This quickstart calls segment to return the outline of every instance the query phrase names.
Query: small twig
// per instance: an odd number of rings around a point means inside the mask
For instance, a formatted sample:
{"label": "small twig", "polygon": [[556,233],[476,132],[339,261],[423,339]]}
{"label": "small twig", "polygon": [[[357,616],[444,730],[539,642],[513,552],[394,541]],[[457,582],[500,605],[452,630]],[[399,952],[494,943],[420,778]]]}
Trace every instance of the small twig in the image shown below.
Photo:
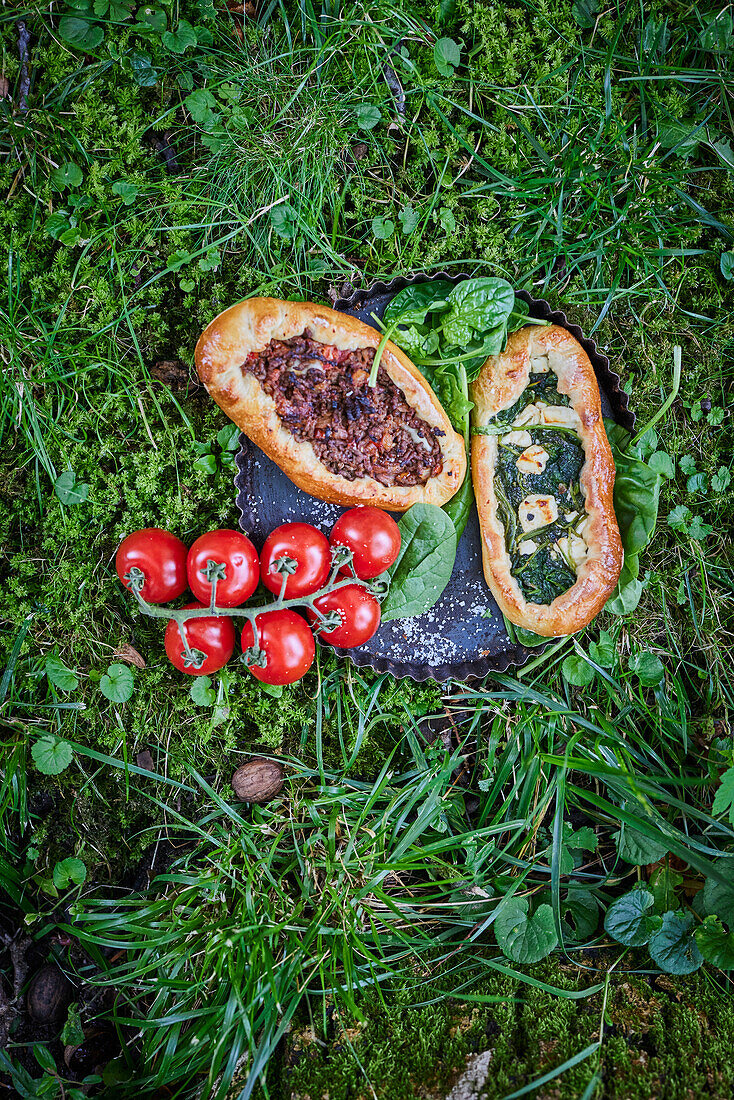
{"label": "small twig", "polygon": [[30,89],[30,78],[28,65],[29,55],[28,49],[30,42],[30,34],[24,21],[17,22],[18,34],[18,46],[21,65],[20,73],[19,96],[18,107],[20,112],[25,112],[27,109],[27,99]]}

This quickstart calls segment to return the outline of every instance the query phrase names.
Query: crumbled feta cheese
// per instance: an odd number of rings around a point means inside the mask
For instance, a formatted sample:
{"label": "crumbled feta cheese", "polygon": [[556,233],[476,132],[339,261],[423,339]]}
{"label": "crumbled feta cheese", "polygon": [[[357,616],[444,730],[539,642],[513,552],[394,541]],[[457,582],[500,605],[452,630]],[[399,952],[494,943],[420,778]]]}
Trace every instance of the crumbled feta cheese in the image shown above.
{"label": "crumbled feta cheese", "polygon": [[519,472],[525,474],[537,474],[543,472],[550,456],[546,450],[541,446],[536,444],[529,447],[518,457],[516,464]]}
{"label": "crumbled feta cheese", "polygon": [[520,523],[524,533],[534,531],[553,523],[558,519],[558,508],[556,498],[552,495],[545,495],[531,494],[520,504],[518,512]]}

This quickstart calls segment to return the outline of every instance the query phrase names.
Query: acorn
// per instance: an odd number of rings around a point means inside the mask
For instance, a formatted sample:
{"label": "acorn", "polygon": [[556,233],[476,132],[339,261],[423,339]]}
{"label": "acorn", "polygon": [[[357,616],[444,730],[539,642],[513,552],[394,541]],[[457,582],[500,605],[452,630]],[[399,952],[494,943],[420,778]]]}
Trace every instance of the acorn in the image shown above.
{"label": "acorn", "polygon": [[47,1024],[61,1023],[73,995],[73,986],[60,969],[55,964],[47,964],[37,971],[31,981],[26,994],[26,1004],[29,1015],[38,1023]]}
{"label": "acorn", "polygon": [[232,777],[232,786],[236,796],[241,801],[255,803],[263,803],[268,801],[281,791],[283,784],[283,769],[281,765],[274,761],[263,758],[253,758],[236,770]]}

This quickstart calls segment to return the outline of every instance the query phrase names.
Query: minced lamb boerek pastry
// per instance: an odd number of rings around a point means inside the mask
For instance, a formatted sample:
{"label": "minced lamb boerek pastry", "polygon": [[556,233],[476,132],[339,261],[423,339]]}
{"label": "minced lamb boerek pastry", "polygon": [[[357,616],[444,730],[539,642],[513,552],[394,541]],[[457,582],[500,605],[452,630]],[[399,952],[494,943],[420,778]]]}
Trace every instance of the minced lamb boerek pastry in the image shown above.
{"label": "minced lamb boerek pastry", "polygon": [[198,341],[195,353],[197,371],[209,393],[224,411],[300,488],[326,501],[344,505],[369,504],[402,512],[418,501],[444,505],[461,486],[466,467],[465,446],[424,377],[399,348],[387,341],[373,386],[368,381],[381,334],[357,319],[316,304],[254,297],[228,309],[212,321]]}
{"label": "minced lamb boerek pastry", "polygon": [[618,582],[623,555],[613,504],[615,468],[604,426],[599,391],[593,368],[581,345],[561,326],[542,327],[528,326],[510,335],[505,353],[488,358],[472,388],[474,432],[472,439],[472,475],[480,522],[485,578],[504,615],[513,623],[542,636],[562,636],[583,628],[601,609]]}

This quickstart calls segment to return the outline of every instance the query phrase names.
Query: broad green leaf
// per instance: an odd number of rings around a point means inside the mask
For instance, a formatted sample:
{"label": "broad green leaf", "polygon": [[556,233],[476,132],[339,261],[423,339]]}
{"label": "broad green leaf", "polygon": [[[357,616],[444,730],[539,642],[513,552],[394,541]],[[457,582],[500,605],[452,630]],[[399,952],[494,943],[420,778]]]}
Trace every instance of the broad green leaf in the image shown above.
{"label": "broad green leaf", "polygon": [[369,131],[373,129],[378,125],[382,118],[382,114],[376,106],[369,104],[362,104],[356,108],[356,117],[357,125],[361,130]]}
{"label": "broad green leaf", "polygon": [[633,829],[624,824],[621,829],[617,831],[613,835],[620,857],[631,864],[639,866],[655,863],[666,855],[669,849],[659,841],[652,840],[648,836]]}
{"label": "broad green leaf", "polygon": [[205,89],[198,89],[190,93],[183,102],[195,122],[202,124],[210,117],[217,102],[213,94]]}
{"label": "broad green leaf", "polygon": [[444,37],[437,40],[435,44],[433,54],[436,67],[441,75],[445,77],[449,77],[453,75],[455,69],[459,66],[461,58],[461,46],[451,38]]}
{"label": "broad green leaf", "polygon": [[215,456],[211,454],[205,454],[193,462],[194,467],[204,474],[210,476],[216,473],[217,469],[217,465]]}
{"label": "broad green leaf", "polygon": [[84,1042],[84,1032],[81,1023],[78,1003],[72,1003],[69,1007],[66,1020],[62,1029],[60,1038],[63,1045],[75,1047]]}
{"label": "broad green leaf", "polygon": [[398,212],[398,218],[401,224],[401,228],[404,235],[408,236],[415,230],[420,222],[420,216],[413,206],[409,205]]}
{"label": "broad green leaf", "polygon": [[670,455],[664,451],[656,451],[648,458],[648,464],[655,472],[668,479],[674,478],[675,474],[675,469],[673,461]]}
{"label": "broad green leaf", "polygon": [[112,186],[112,192],[116,195],[122,198],[123,202],[126,206],[132,205],[137,197],[139,192],[138,186],[132,182],[124,181],[116,181]]}
{"label": "broad green leaf", "polygon": [[66,470],[55,479],[54,488],[57,497],[63,505],[71,506],[83,503],[88,498],[89,487],[87,483],[77,482],[74,470]]}
{"label": "broad green leaf", "polygon": [[723,252],[720,258],[720,271],[724,278],[728,281],[734,280],[734,251]]}
{"label": "broad green leaf", "polygon": [[81,186],[83,179],[83,173],[80,167],[76,163],[67,161],[51,172],[50,180],[55,190],[75,189]]}
{"label": "broad green leaf", "polygon": [[197,44],[197,35],[192,25],[183,18],[178,24],[175,31],[165,31],[161,37],[162,45],[168,50],[176,54],[182,54],[188,49],[195,47]]}
{"label": "broad green leaf", "polygon": [[716,15],[712,17],[701,31],[699,37],[700,44],[703,49],[712,52],[723,53],[728,51],[732,44],[732,36],[734,28],[734,18],[729,8],[725,8]]}
{"label": "broad green leaf", "polygon": [[728,812],[730,821],[734,826],[734,767],[731,767],[721,776],[720,785],[716,792],[712,809],[713,814],[718,815],[722,815]]}
{"label": "broad green leaf", "polygon": [[626,946],[640,946],[646,944],[652,934],[661,925],[661,917],[653,915],[654,896],[643,887],[633,889],[614,901],[607,911],[604,922],[604,928],[612,938]]}
{"label": "broad green leaf", "polygon": [[297,213],[295,209],[288,203],[282,203],[270,209],[269,216],[270,223],[276,235],[286,240],[293,240],[296,236],[298,230]]}
{"label": "broad green leaf", "polygon": [[138,24],[143,24],[133,28],[140,33],[152,32],[160,36],[166,29],[167,22],[166,13],[161,9],[148,6],[138,9],[137,16]]}
{"label": "broad green leaf", "polygon": [[677,154],[685,157],[690,156],[695,152],[704,133],[695,122],[686,122],[672,119],[658,121],[658,139],[661,145],[665,149],[673,150]]}
{"label": "broad green leaf", "polygon": [[720,466],[717,471],[712,477],[711,481],[712,489],[718,493],[724,492],[730,485],[732,478],[731,472],[725,466]]}
{"label": "broad green leaf", "polygon": [[134,679],[132,671],[126,664],[114,663],[109,666],[106,674],[100,678],[100,689],[103,695],[111,702],[121,704],[127,702],[132,696],[134,689]]}
{"label": "broad green leaf", "polygon": [[650,955],[654,962],[665,972],[681,975],[693,972],[702,966],[703,958],[692,933],[693,915],[682,911],[663,913],[661,927],[651,935],[648,945]]}
{"label": "broad green leaf", "polygon": [[453,213],[448,207],[442,207],[439,212],[439,222],[448,234],[452,234],[456,229],[456,221]]}
{"label": "broad green leaf", "polygon": [[52,684],[63,691],[73,691],[78,687],[79,681],[75,671],[71,670],[62,662],[60,658],[54,655],[48,655],[45,664],[45,672],[47,677]]}
{"label": "broad green leaf", "polygon": [[128,59],[133,78],[139,87],[153,87],[158,81],[158,74],[152,63],[151,57],[145,52],[136,50],[131,52]]}
{"label": "broad green leaf", "polygon": [[456,531],[450,518],[440,507],[428,504],[415,504],[400,518],[401,545],[398,557],[390,570],[390,588],[382,606],[382,620],[418,616],[433,607],[443,592],[452,574],[456,553]]}
{"label": "broad green leaf", "polygon": [[217,434],[217,442],[222,450],[233,452],[239,450],[240,430],[238,426],[234,424],[229,424],[220,429]]}
{"label": "broad green leaf", "polygon": [[630,671],[636,674],[642,685],[653,686],[661,683],[664,679],[664,667],[659,657],[649,652],[640,652],[632,655],[629,660]]}
{"label": "broad green leaf", "polygon": [[575,654],[567,656],[563,663],[561,671],[563,676],[571,685],[579,687],[585,687],[590,685],[594,680],[596,673],[593,667],[582,657]]}
{"label": "broad green leaf", "polygon": [[552,909],[549,904],[541,904],[534,913],[528,915],[529,903],[526,898],[511,898],[498,914],[493,926],[499,947],[510,960],[523,964],[532,964],[547,956],[558,943]]}
{"label": "broad green leaf", "polygon": [[683,883],[683,876],[668,867],[657,867],[650,876],[648,886],[655,899],[655,912],[661,914],[676,907],[677,902],[676,891]]}
{"label": "broad green leaf", "polygon": [[44,774],[53,775],[59,774],[67,768],[73,759],[73,749],[69,743],[51,734],[40,738],[34,742],[31,750],[33,759],[39,771]]}
{"label": "broad green leaf", "polygon": [[53,881],[58,890],[63,891],[68,889],[71,884],[82,885],[86,879],[87,871],[86,867],[83,861],[77,858],[69,857],[55,864],[53,871]]}
{"label": "broad green leaf", "polygon": [[392,219],[380,216],[374,216],[371,223],[372,232],[376,239],[381,240],[389,239],[393,235],[395,228],[395,224]]}
{"label": "broad green leaf", "polygon": [[573,943],[582,942],[595,934],[598,928],[600,911],[598,901],[592,892],[582,887],[570,887],[567,892],[566,898],[562,905],[562,915],[570,931],[565,931],[566,939]]}
{"label": "broad green leaf", "polygon": [[572,8],[572,13],[575,20],[581,29],[591,29],[595,24],[598,11],[598,0],[576,0]]}
{"label": "broad green leaf", "polygon": [[598,642],[591,642],[589,646],[589,655],[594,662],[601,667],[606,668],[613,668],[616,658],[616,647],[612,636],[606,631],[602,629]]}
{"label": "broad green leaf", "polygon": [[212,679],[208,676],[205,675],[194,678],[189,694],[192,700],[197,706],[212,706],[216,698],[216,693],[212,687]]}
{"label": "broad green leaf", "polygon": [[727,932],[715,916],[708,916],[694,933],[697,946],[705,961],[723,970],[734,970],[734,932]]}
{"label": "broad green leaf", "polygon": [[96,49],[102,42],[104,38],[103,28],[87,19],[78,16],[64,15],[60,18],[58,30],[62,39],[74,47],[87,51]]}
{"label": "broad green leaf", "polygon": [[717,916],[727,923],[730,927],[734,927],[734,859],[730,858],[718,859],[715,866],[720,872],[724,872],[729,880],[727,884],[722,883],[712,877],[706,877],[703,894],[705,910],[708,914]]}

